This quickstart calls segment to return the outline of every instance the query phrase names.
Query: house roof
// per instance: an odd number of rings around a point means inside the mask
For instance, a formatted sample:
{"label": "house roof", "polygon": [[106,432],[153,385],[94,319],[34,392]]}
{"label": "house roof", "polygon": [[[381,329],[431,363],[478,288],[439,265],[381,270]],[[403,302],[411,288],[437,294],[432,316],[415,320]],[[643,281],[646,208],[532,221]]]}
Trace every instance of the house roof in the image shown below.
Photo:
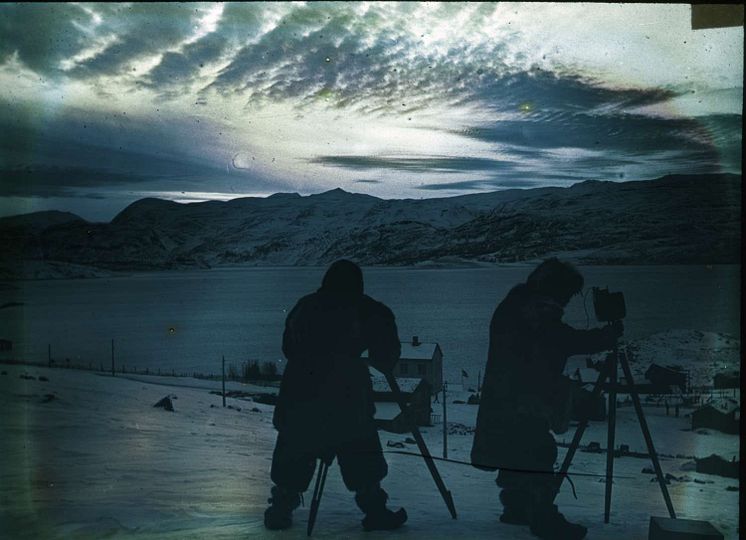
{"label": "house roof", "polygon": [[[420,342],[416,347],[410,342],[401,342],[401,351],[400,360],[424,360],[429,361],[434,359],[435,353],[439,346],[437,343],[426,343]],[[367,350],[360,356],[363,358],[368,358],[368,352]]]}
{"label": "house roof", "polygon": [[[374,392],[389,392],[391,389],[385,377],[379,373],[375,372],[371,374],[371,380]],[[415,377],[396,377],[396,380],[402,392],[413,392],[421,380],[421,377],[413,378]]]}
{"label": "house roof", "polygon": [[739,378],[740,376],[740,371],[736,370],[732,371],[727,371],[719,372],[714,375],[714,378],[726,377],[727,378]]}
{"label": "house roof", "polygon": [[693,412],[697,413],[704,410],[708,409],[712,409],[723,415],[729,415],[735,412],[740,410],[740,405],[737,401],[729,399],[724,399],[720,400],[713,400],[705,404],[699,409]]}
{"label": "house roof", "polygon": [[650,373],[665,375],[669,375],[679,377],[687,375],[684,371],[670,366],[663,366],[653,363],[649,367],[645,374]]}
{"label": "house roof", "polygon": [[401,352],[400,359],[428,360],[432,360],[438,347],[438,343],[422,343],[422,342],[415,346],[410,342],[403,342],[401,345]]}

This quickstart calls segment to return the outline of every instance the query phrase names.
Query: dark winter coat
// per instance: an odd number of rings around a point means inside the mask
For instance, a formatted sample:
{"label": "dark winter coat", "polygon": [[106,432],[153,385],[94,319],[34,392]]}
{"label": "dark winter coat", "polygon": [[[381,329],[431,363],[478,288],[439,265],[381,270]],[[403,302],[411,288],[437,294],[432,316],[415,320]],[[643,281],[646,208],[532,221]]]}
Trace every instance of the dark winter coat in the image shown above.
{"label": "dark winter coat", "polygon": [[373,394],[369,370],[360,353],[368,349],[370,364],[379,369],[392,368],[400,356],[400,345],[394,316],[390,309],[366,295],[342,295],[320,290],[301,299],[287,317],[283,340],[283,352],[288,361],[283,376],[273,420],[274,425],[291,444],[315,451],[333,447],[343,442],[375,434]]}
{"label": "dark winter coat", "polygon": [[496,309],[491,320],[488,357],[471,457],[472,463],[497,468],[506,447],[516,443],[515,439],[528,429],[549,431],[561,411],[566,408],[568,395],[562,375],[568,357],[574,354],[599,352],[614,347],[615,336],[608,329],[577,330],[562,322],[563,307],[550,298],[533,292],[527,285],[522,284],[513,288]]}

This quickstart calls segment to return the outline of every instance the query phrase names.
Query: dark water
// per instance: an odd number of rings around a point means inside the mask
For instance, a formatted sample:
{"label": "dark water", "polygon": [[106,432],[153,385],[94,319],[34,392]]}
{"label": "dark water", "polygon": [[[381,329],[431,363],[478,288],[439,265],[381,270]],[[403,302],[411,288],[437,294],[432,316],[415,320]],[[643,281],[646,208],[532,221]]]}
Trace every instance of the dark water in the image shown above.
{"label": "dark water", "polygon": [[[0,303],[21,302],[25,305],[0,309],[0,338],[13,340],[14,352],[1,355],[45,362],[49,343],[56,362],[110,367],[112,338],[118,363],[129,369],[219,373],[221,354],[236,365],[248,359],[282,361],[280,344],[285,315],[299,297],[318,288],[324,268],[232,268],[194,271],[143,273],[124,277],[83,280],[29,281],[2,285]],[[529,275],[529,265],[471,269],[365,268],[366,292],[389,305],[396,314],[401,339],[417,335],[421,341],[438,341],[444,351],[446,378],[459,381],[462,367],[474,378],[484,364],[487,346],[487,329],[493,309],[511,287]],[[697,329],[738,335],[740,327],[740,266],[642,266],[638,267],[581,267],[587,286],[604,286],[623,291],[627,301],[626,338],[633,339],[670,329]],[[589,320],[579,296],[569,304],[565,320],[576,326],[595,325],[590,294],[586,302]]]}

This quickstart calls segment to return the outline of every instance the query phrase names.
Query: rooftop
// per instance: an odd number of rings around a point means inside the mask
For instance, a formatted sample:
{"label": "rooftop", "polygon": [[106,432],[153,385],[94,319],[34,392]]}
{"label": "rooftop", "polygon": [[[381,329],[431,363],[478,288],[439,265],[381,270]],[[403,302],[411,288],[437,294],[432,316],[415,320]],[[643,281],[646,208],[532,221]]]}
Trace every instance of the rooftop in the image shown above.
{"label": "rooftop", "polygon": [[[415,335],[411,341],[401,342],[401,350],[400,359],[409,360],[432,360],[435,354],[436,349],[439,348],[438,343],[430,343],[420,342]],[[362,354],[362,358],[368,358],[368,352],[367,350]]]}

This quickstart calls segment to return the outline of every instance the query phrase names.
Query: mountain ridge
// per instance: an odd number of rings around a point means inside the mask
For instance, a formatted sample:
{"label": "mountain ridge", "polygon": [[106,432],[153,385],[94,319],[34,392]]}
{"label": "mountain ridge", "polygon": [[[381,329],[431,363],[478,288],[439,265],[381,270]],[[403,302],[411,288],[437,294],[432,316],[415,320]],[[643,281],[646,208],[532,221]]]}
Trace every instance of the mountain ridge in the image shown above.
{"label": "mountain ridge", "polygon": [[443,261],[487,264],[526,261],[557,254],[582,264],[715,264],[740,262],[741,175],[712,174],[708,175],[669,175],[658,179],[622,182],[585,181],[568,187],[517,189],[451,197],[420,199],[383,199],[338,188],[314,195],[283,194],[184,204],[156,198],[138,199],[107,223],[89,223],[70,213],[61,213],[43,227],[34,225],[34,214],[0,219],[0,232],[9,240],[0,260],[5,276],[23,276],[23,261],[51,261],[111,270],[149,270],[245,264],[261,266],[324,265],[342,256],[367,265],[420,265]]}

